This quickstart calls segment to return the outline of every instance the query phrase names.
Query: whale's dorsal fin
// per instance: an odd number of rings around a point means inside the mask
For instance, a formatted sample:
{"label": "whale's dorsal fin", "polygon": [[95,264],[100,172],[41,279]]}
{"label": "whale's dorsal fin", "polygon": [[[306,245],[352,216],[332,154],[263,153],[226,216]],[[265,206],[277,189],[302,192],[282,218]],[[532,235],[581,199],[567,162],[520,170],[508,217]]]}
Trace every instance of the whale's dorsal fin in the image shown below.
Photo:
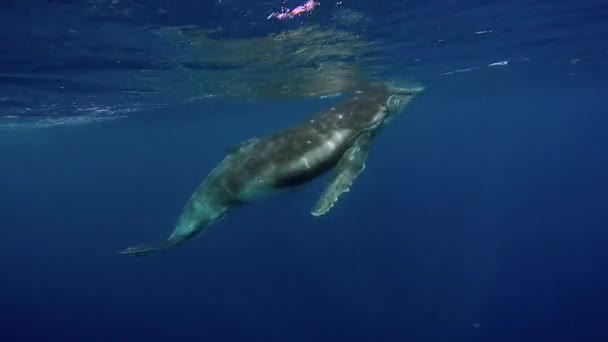
{"label": "whale's dorsal fin", "polygon": [[321,216],[328,212],[333,206],[341,194],[350,190],[350,187],[356,178],[365,168],[365,163],[372,138],[372,132],[365,132],[357,138],[353,144],[344,154],[336,166],[334,176],[311,212],[312,216]]}
{"label": "whale's dorsal fin", "polygon": [[232,154],[237,152],[245,148],[254,144],[259,141],[259,138],[253,138],[248,140],[247,140],[238,144],[227,149],[227,154]]}

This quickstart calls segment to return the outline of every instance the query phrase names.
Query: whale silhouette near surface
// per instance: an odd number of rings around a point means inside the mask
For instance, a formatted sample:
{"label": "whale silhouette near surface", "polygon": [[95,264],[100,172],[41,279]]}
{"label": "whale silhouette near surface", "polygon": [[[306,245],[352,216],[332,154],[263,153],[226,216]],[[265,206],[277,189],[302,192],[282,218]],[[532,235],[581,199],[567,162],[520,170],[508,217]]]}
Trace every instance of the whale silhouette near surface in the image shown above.
{"label": "whale silhouette near surface", "polygon": [[176,246],[190,240],[222,218],[231,209],[253,201],[259,196],[277,189],[301,185],[333,169],[335,173],[310,214],[320,217],[329,211],[342,193],[347,192],[355,179],[364,169],[367,155],[374,136],[403,111],[404,107],[418,94],[422,91],[423,87],[399,88],[381,83],[366,86],[352,97],[324,111],[315,114],[305,122],[264,137],[250,139],[229,151],[228,155],[216,166],[197,188],[184,208],[173,231],[166,240],[127,248],[118,253],[127,255],[142,256],[154,254]]}

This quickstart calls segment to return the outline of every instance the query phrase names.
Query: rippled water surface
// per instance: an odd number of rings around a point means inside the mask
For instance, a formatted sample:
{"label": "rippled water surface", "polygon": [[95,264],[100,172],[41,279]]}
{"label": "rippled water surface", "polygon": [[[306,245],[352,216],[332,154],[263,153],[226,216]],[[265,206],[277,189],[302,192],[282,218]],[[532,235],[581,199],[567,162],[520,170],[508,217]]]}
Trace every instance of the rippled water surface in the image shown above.
{"label": "rippled water surface", "polygon": [[506,77],[554,78],[556,82],[569,82],[606,73],[607,47],[602,42],[608,38],[608,6],[601,1],[570,2],[566,1],[358,1],[324,2],[311,14],[280,22],[266,19],[267,15],[281,6],[279,1],[248,2],[233,0],[211,1],[162,1],[93,0],[77,2],[65,1],[4,2],[0,12],[0,127],[43,126],[117,118],[194,101],[205,101],[213,97],[268,101],[275,99],[330,95],[350,88],[368,77],[429,84],[451,82],[447,78],[490,77],[499,82]]}

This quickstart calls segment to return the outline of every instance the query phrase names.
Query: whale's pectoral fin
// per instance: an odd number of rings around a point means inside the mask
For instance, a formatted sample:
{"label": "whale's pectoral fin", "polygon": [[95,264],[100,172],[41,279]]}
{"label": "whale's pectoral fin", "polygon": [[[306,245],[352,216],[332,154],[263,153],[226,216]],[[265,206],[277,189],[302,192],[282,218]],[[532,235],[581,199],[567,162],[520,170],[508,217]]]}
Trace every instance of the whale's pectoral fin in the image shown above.
{"label": "whale's pectoral fin", "polygon": [[365,168],[365,163],[372,138],[371,133],[365,132],[357,138],[353,145],[346,151],[336,166],[334,176],[311,212],[312,216],[320,216],[325,214],[331,209],[342,193],[348,192],[353,182],[356,178]]}

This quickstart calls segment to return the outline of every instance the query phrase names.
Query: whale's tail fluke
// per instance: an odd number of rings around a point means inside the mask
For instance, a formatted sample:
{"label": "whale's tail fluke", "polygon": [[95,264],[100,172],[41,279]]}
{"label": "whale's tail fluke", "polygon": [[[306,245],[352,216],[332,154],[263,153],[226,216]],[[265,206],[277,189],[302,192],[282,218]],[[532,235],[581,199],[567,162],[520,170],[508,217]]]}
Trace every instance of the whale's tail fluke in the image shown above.
{"label": "whale's tail fluke", "polygon": [[150,243],[146,243],[139,245],[129,247],[118,252],[118,254],[129,255],[139,257],[157,254],[182,244],[194,238],[205,228],[209,226],[209,224],[203,224],[195,227],[194,229],[187,231],[180,230],[180,224],[167,240]]}
{"label": "whale's tail fluke", "polygon": [[161,253],[167,250],[183,243],[193,238],[197,234],[193,234],[180,237],[171,237],[166,240],[157,242],[141,244],[141,245],[132,246],[118,252],[118,254],[129,255],[139,257],[157,254]]}
{"label": "whale's tail fluke", "polygon": [[125,249],[117,252],[119,253],[117,254],[130,255],[138,257],[151,255],[158,254],[167,250],[175,246],[176,244],[175,242],[168,240],[165,241],[162,241],[154,243],[150,243],[129,247]]}
{"label": "whale's tail fluke", "polygon": [[179,219],[172,233],[166,240],[157,242],[138,245],[127,248],[118,252],[119,254],[128,255],[139,257],[158,254],[193,239],[203,231],[221,219],[229,208],[222,205],[214,205],[207,199],[194,196],[186,206]]}

